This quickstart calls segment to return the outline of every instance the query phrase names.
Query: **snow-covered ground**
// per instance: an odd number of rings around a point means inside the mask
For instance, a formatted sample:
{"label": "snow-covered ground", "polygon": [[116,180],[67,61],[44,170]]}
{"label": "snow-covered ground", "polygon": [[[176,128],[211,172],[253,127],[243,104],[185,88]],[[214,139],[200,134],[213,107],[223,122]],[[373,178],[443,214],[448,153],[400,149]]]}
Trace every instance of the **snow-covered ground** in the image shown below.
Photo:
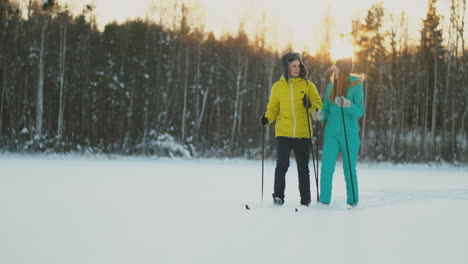
{"label": "snow-covered ground", "polygon": [[[9,156],[3,154],[0,158],[0,264],[47,264],[190,263],[269,263],[468,263],[468,168],[432,167],[418,165],[396,166],[389,164],[358,164],[361,196],[359,210],[347,210],[345,206],[344,180],[340,163],[335,174],[333,195],[334,205],[326,209],[313,204],[310,208],[298,207],[299,199],[296,168],[293,159],[287,177],[286,204],[282,207],[273,207],[271,201],[274,161],[266,161],[264,203],[260,203],[261,161],[239,160],[99,159],[53,157]],[[245,204],[253,209],[245,210]]]}

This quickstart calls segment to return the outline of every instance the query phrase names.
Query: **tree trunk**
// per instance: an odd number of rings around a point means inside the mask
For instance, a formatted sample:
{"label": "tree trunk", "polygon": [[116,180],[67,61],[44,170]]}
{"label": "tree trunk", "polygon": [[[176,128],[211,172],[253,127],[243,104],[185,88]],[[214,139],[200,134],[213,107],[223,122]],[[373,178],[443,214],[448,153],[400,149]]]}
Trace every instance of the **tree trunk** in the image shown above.
{"label": "tree trunk", "polygon": [[233,113],[233,119],[231,133],[231,143],[234,147],[235,144],[234,142],[235,140],[235,134],[238,122],[239,113],[240,98],[241,100],[240,88],[241,90],[240,84],[242,76],[241,77],[242,72],[238,71],[236,75],[236,84],[235,89],[236,89]]}
{"label": "tree trunk", "polygon": [[[411,127],[411,131],[413,131],[413,138],[412,142],[415,149],[418,149],[418,145],[422,143],[418,141],[423,139],[421,137],[416,137],[421,134],[421,126],[420,122],[421,108],[420,106],[421,102],[421,78],[417,73],[416,77],[416,104],[414,104],[413,109],[413,110],[416,114],[414,118],[413,126]],[[419,66],[421,61],[419,60],[416,61],[418,62],[417,69],[418,74],[422,68]],[[416,156],[418,152],[416,150],[413,155],[417,157],[415,158],[417,159],[421,158]]]}
{"label": "tree trunk", "polygon": [[424,101],[423,108],[424,113],[423,120],[423,140],[422,142],[423,146],[422,151],[423,149],[423,155],[426,160],[427,157],[428,150],[427,137],[428,129],[427,129],[429,120],[428,122],[429,114],[428,116],[429,106],[429,83],[430,85],[429,78],[430,72],[425,70],[424,72],[426,73],[424,85]]}
{"label": "tree trunk", "polygon": [[247,61],[248,63],[248,59],[246,58],[242,67],[243,68],[242,79],[240,87],[245,88],[241,90],[240,91],[239,98],[238,115],[237,130],[236,134],[237,136],[234,143],[235,148],[237,148],[237,143],[239,135],[242,135],[242,121],[243,115],[242,115],[244,107],[244,96],[243,96],[247,88],[247,83],[248,77],[247,73],[248,67]]}
{"label": "tree trunk", "polygon": [[64,83],[64,78],[66,63],[67,35],[67,21],[65,21],[63,25],[61,23],[60,28],[60,64],[59,62],[60,67],[59,84],[60,84],[59,103],[59,110],[58,123],[57,134],[59,143],[62,139],[63,134],[64,118],[65,101],[64,90],[65,90]]}
{"label": "tree trunk", "polygon": [[[201,88],[199,84],[200,76],[200,49],[201,43],[198,43],[197,46],[195,50],[196,51],[194,56],[195,64],[195,76],[193,82],[194,83],[193,87],[192,92],[195,97],[195,109],[194,113],[195,117],[195,120],[198,120],[200,117],[201,108],[200,105],[200,88]],[[198,134],[198,131],[195,132]]]}
{"label": "tree trunk", "polygon": [[[449,104],[450,100],[450,95],[449,90],[451,70],[452,58],[452,54],[450,50],[448,53],[447,63],[447,67],[446,80],[444,92],[444,99],[441,105],[443,108],[442,115],[444,119],[448,119],[447,121],[443,121],[442,129],[443,137],[442,142],[442,146],[448,146],[444,148],[446,149],[447,157],[453,157],[450,153],[451,142],[450,141],[448,125],[448,121],[452,119],[453,118],[453,114],[448,111]],[[445,144],[448,143],[450,144]]]}
{"label": "tree trunk", "polygon": [[208,94],[209,96],[210,85],[208,85],[203,95],[201,110],[197,120],[197,134],[201,133],[200,132],[201,124],[205,113],[207,102]]}
{"label": "tree trunk", "polygon": [[200,88],[201,90],[200,81],[201,75],[200,71],[201,69],[200,65],[201,61],[201,42],[197,44],[196,55],[195,59],[196,61],[196,71],[194,80],[195,86],[194,91],[196,95],[196,105],[195,109],[196,115],[196,129],[195,134],[197,141],[200,139],[200,129],[203,118],[205,112],[207,99],[209,91],[211,84],[212,73],[210,73],[208,77],[209,79],[209,83],[206,87],[205,91],[203,91],[203,97],[201,100],[201,107],[200,104]]}
{"label": "tree trunk", "polygon": [[[267,77],[267,89],[264,89],[265,92],[262,92],[262,106],[266,113],[266,110],[269,98],[273,84],[273,79],[275,59],[275,56],[271,55],[266,62],[267,68],[266,70],[267,74],[266,79]],[[265,138],[265,144],[271,140],[271,135],[270,130],[273,126],[269,125],[266,129]]]}
{"label": "tree trunk", "polygon": [[[156,79],[154,84],[155,90],[153,97],[152,97],[155,103],[156,107],[156,116],[153,128],[154,127],[156,134],[159,134],[162,127],[163,122],[163,118],[162,114],[164,105],[162,100],[159,99],[164,99],[164,91],[162,79],[163,79],[162,63],[157,63],[155,67],[156,69]],[[153,32],[157,47],[156,49],[156,61],[163,61],[162,38],[162,34],[154,30]]]}
{"label": "tree trunk", "polygon": [[436,150],[436,131],[437,111],[437,107],[438,91],[437,87],[438,77],[438,64],[437,57],[438,56],[434,55],[434,80],[432,106],[432,119],[431,124],[432,122],[431,129],[431,155],[433,158]]}
{"label": "tree trunk", "polygon": [[[165,91],[163,91],[163,96],[161,97],[163,106],[161,110],[162,110],[162,113],[160,113],[162,121],[162,128],[160,125],[160,131],[166,132],[167,130],[169,119],[169,114],[171,97],[170,93],[171,87],[173,81],[172,80],[174,73],[173,73],[175,65],[174,59],[169,59],[168,62],[167,69],[166,71],[162,70],[162,72],[165,72],[167,81],[166,80]],[[175,45],[176,44],[172,44],[168,56],[170,58],[176,58],[170,53],[175,53],[177,52],[173,50]]]}
{"label": "tree trunk", "polygon": [[235,146],[237,126],[239,126],[240,117],[241,117],[240,113],[241,109],[240,110],[242,97],[241,94],[241,86],[242,78],[246,77],[244,75],[243,77],[244,70],[246,65],[244,65],[245,58],[239,56],[237,62],[236,76],[235,85],[235,97],[233,113],[233,119],[231,133],[231,142],[232,146]]}
{"label": "tree trunk", "polygon": [[[366,136],[367,120],[367,114],[366,114],[368,110],[367,108],[368,104],[367,105],[368,99],[367,101],[368,96],[367,91],[368,82],[368,78],[366,78],[364,82],[363,92],[364,94],[364,110],[365,108],[364,114],[362,118],[361,140],[361,146],[360,151],[361,149],[361,154],[364,158],[365,160],[366,156],[366,149],[367,151],[366,139],[365,134]],[[368,74],[369,68],[369,60],[366,60],[366,74]]]}
{"label": "tree trunk", "polygon": [[3,115],[4,103],[7,86],[7,61],[5,58],[5,61],[3,69],[3,82],[1,95],[0,102],[0,140],[3,135]]}
{"label": "tree trunk", "polygon": [[[79,76],[83,76],[79,86],[80,92],[79,98],[81,106],[81,111],[77,111],[77,115],[74,127],[79,126],[79,130],[81,134],[80,141],[78,141],[82,144],[92,144],[93,141],[98,142],[99,140],[98,131],[98,127],[99,119],[93,119],[92,117],[95,113],[96,104],[98,104],[97,100],[92,100],[89,95],[89,91],[91,60],[91,46],[90,42],[92,30],[92,25],[90,25],[89,30],[86,31],[85,37],[82,43],[83,47],[81,48],[80,52],[83,57],[82,64],[83,70],[84,72]],[[92,11],[89,14],[89,20],[91,24],[92,18]]]}
{"label": "tree trunk", "polygon": [[130,100],[130,104],[127,111],[127,127],[125,135],[125,142],[123,152],[127,153],[128,142],[131,141],[132,134],[133,128],[132,124],[134,116],[134,103],[136,87],[136,83],[135,76],[133,76],[133,82]]}
{"label": "tree trunk", "polygon": [[181,120],[182,120],[181,129],[181,141],[184,142],[185,140],[186,129],[185,127],[187,111],[187,99],[188,81],[189,69],[188,71],[189,65],[189,46],[188,43],[186,47],[185,58],[185,72],[184,77],[183,106]]}
{"label": "tree trunk", "polygon": [[36,135],[39,139],[42,135],[43,119],[43,108],[44,100],[43,102],[44,78],[44,62],[46,30],[48,26],[49,21],[49,17],[45,17],[44,20],[41,31],[41,42],[40,46],[39,65],[38,87],[37,89],[36,112]]}

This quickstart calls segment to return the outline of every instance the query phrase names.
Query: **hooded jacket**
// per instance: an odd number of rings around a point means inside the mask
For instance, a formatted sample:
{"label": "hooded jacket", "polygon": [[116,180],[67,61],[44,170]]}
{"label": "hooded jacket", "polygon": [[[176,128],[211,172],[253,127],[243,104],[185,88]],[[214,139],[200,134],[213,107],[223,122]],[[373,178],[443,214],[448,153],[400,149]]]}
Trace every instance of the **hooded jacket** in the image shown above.
{"label": "hooded jacket", "polygon": [[[358,134],[359,130],[358,119],[363,116],[365,110],[363,104],[363,78],[356,76],[349,76],[348,81],[350,84],[345,98],[351,101],[351,107],[343,107],[347,134],[348,135]],[[325,129],[325,134],[344,135],[344,131],[341,108],[333,102],[330,102],[328,98],[333,86],[333,82],[327,86],[327,90],[325,95],[323,109],[322,108],[323,116],[321,121],[328,120]]]}
{"label": "hooded jacket", "polygon": [[[275,129],[275,137],[308,138],[310,138],[307,117],[307,111],[303,104],[302,100],[306,94],[313,106],[309,109],[309,114],[311,114],[317,109],[322,109],[323,105],[315,85],[311,82],[302,78],[289,78],[288,82],[283,75],[272,87],[269,101],[267,107],[267,111],[264,116],[269,120],[269,124],[276,120]],[[311,120],[309,118],[309,124],[312,124]]]}

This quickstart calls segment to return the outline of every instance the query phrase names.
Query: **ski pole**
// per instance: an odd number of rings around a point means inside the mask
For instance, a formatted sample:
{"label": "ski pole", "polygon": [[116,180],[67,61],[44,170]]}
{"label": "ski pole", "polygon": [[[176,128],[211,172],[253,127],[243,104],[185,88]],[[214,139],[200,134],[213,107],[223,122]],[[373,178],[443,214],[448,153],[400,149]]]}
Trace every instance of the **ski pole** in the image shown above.
{"label": "ski pole", "polygon": [[263,125],[262,132],[262,176],[261,193],[261,201],[263,204],[264,182],[264,152],[265,146],[265,128]]}
{"label": "ski pole", "polygon": [[[348,160],[349,169],[351,184],[352,188],[353,198],[354,204],[356,204],[355,193],[354,188],[352,171],[351,166],[350,158],[348,141],[347,136],[346,127],[345,123],[343,106],[341,106],[341,111],[342,115],[343,125],[344,130],[346,147]],[[340,95],[342,101],[343,103],[343,97]]]}
{"label": "ski pole", "polygon": [[[307,119],[309,132],[310,138],[311,149],[312,157],[314,171],[314,175],[316,183],[316,190],[317,198],[317,202],[319,202],[319,197],[318,182],[316,166],[315,161],[315,157],[313,149],[312,134],[312,132],[310,127],[309,112],[307,107],[306,110],[306,117]],[[307,98],[307,96],[308,95],[304,94],[304,98]]]}
{"label": "ski pole", "polygon": [[[316,122],[316,132],[317,132],[316,136],[317,140],[316,145],[316,166],[317,170],[316,175],[316,183],[318,187],[318,185],[319,175],[320,170],[319,167],[319,144],[320,134],[319,136],[320,126],[318,119]],[[318,111],[318,109],[315,110]],[[317,186],[317,190],[318,188]]]}

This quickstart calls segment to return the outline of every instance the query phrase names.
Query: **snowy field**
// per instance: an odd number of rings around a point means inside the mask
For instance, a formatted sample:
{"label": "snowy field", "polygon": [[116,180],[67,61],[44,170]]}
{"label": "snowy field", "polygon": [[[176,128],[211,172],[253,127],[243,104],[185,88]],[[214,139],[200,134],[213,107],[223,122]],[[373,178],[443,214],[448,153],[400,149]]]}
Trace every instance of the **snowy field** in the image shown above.
{"label": "snowy field", "polygon": [[[334,181],[333,198],[334,204],[327,209],[314,205],[308,208],[299,206],[296,169],[293,159],[287,177],[286,201],[284,207],[273,207],[271,200],[274,166],[273,160],[265,163],[265,203],[261,204],[261,162],[242,160],[205,160],[131,159],[127,158],[109,159],[15,156],[0,155],[0,264],[103,264],[228,263],[328,263],[468,263],[468,168],[428,167],[419,165],[397,166],[390,164],[358,164],[361,196],[359,210],[346,210],[344,182],[341,164],[337,165]],[[247,211],[244,204],[248,204],[252,209]]]}

